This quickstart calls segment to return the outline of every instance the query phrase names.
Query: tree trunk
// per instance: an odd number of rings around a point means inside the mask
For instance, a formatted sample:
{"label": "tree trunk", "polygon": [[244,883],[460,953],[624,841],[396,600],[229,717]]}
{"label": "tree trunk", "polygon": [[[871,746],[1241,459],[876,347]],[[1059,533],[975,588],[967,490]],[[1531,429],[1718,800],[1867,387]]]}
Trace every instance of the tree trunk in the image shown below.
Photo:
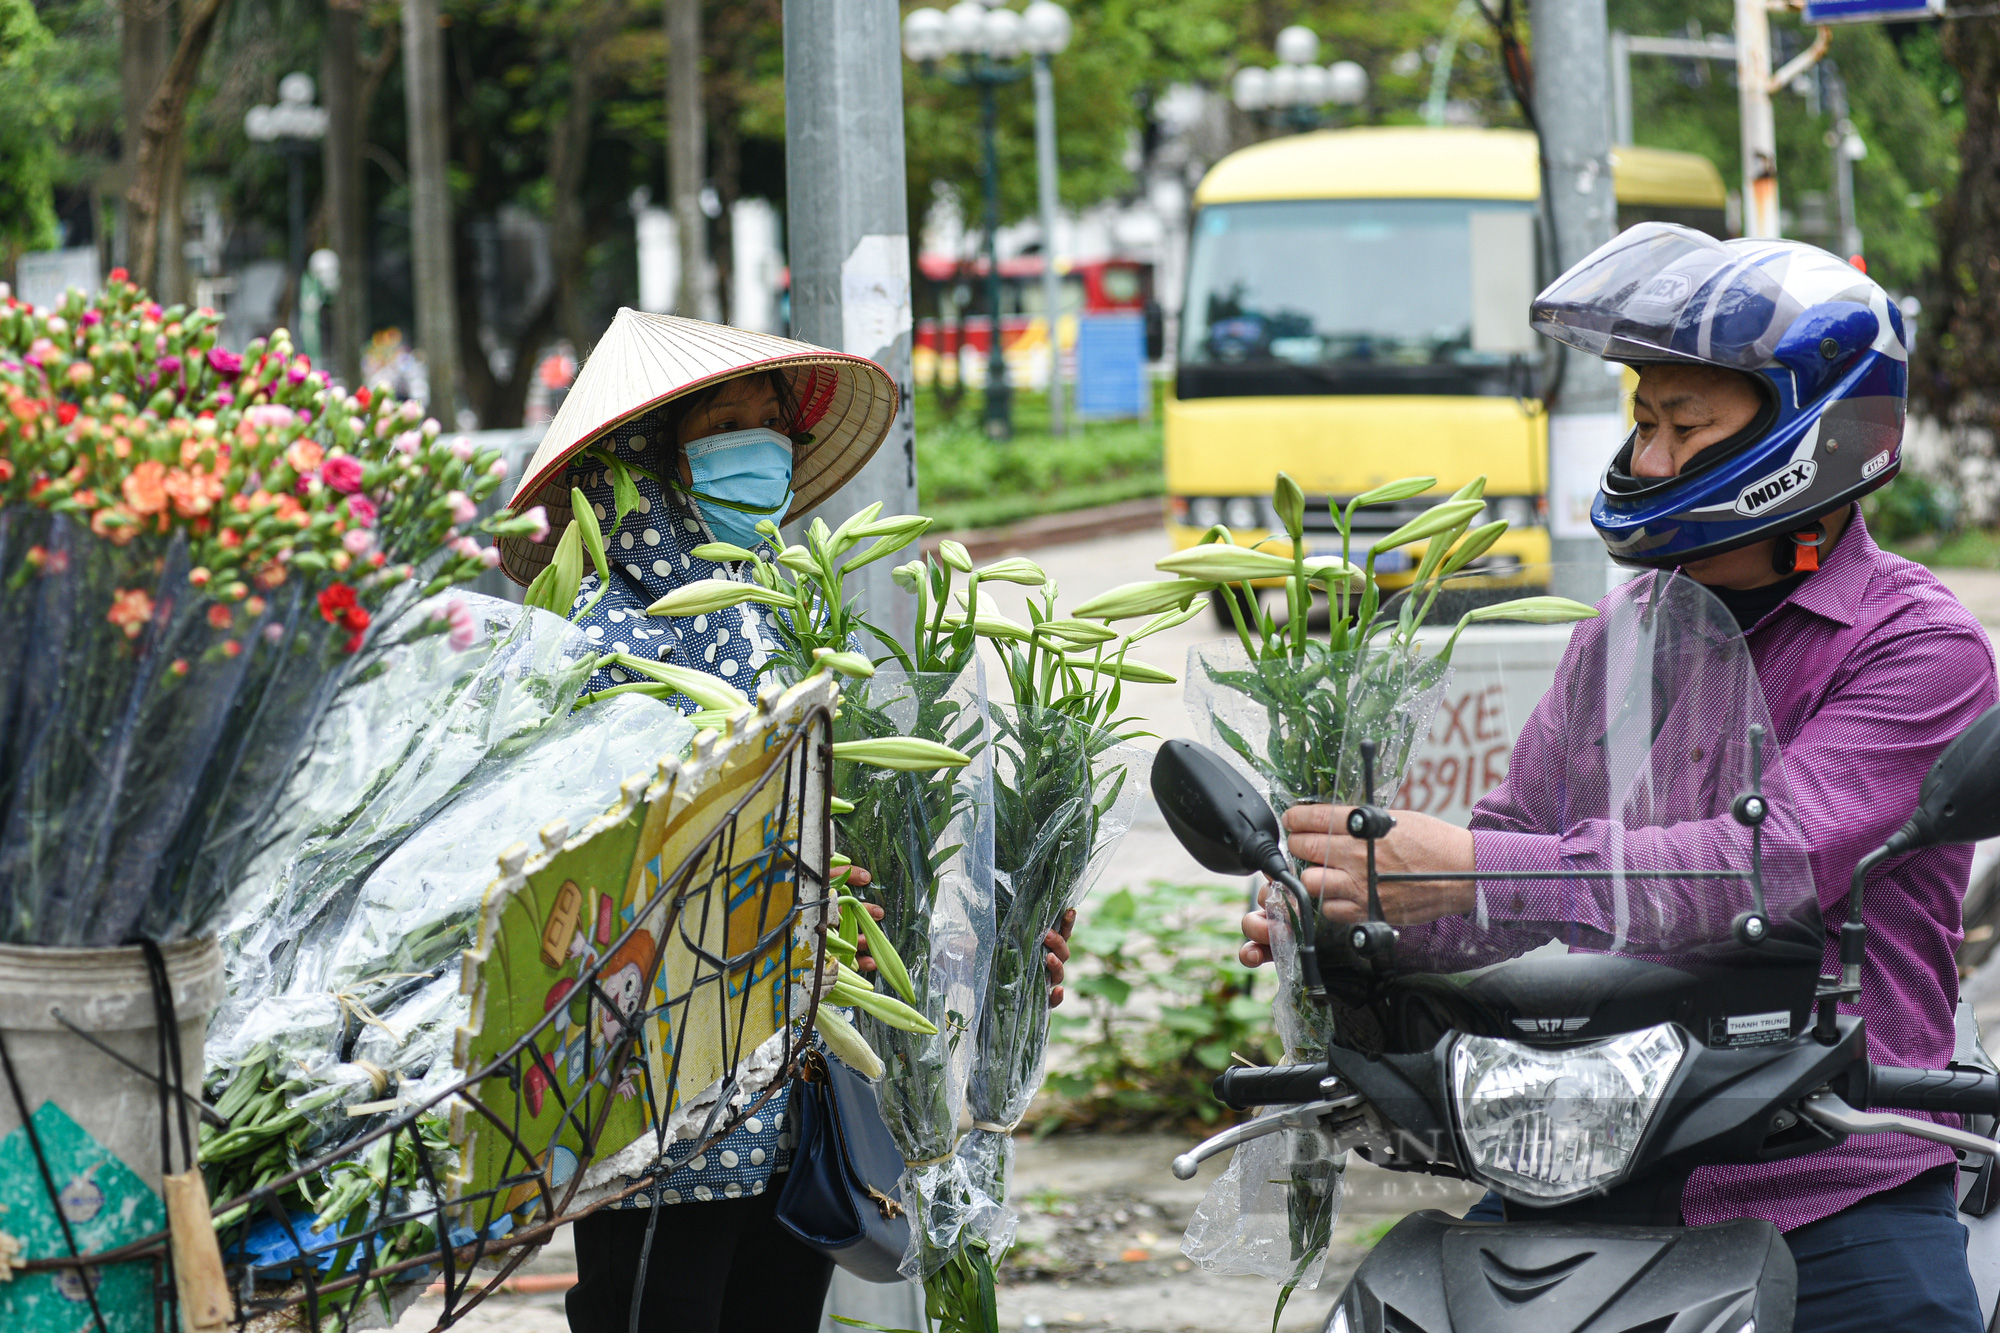
{"label": "tree trunk", "polygon": [[[172,53],[170,14],[171,0],[125,0],[120,9],[120,66],[123,134],[121,148],[121,188],[130,186],[137,173],[137,161],[143,120]],[[120,209],[112,258],[117,265],[132,266],[135,248],[130,208]]]}
{"label": "tree trunk", "polygon": [[329,0],[321,82],[329,122],[324,148],[326,238],[340,261],[339,288],[334,294],[329,347],[334,375],[350,386],[360,384],[360,353],[366,326],[367,267],[362,154],[368,106],[361,98],[360,36],[364,21],[359,0]]}
{"label": "tree trunk", "polygon": [[2000,100],[2000,21],[1988,17],[1947,20],[1943,52],[1961,77],[1966,121],[1960,140],[1961,163],[1955,192],[1938,207],[1940,307],[1926,322],[1912,393],[1943,422],[1959,446],[1992,455],[2000,441],[2000,306],[1991,295],[2000,288]]}
{"label": "tree trunk", "polygon": [[625,24],[626,10],[620,0],[607,0],[597,6],[568,49],[571,85],[564,112],[550,121],[548,157],[552,199],[550,246],[555,283],[556,327],[582,357],[591,343],[583,322],[581,301],[585,262],[590,241],[580,193],[589,156],[595,81],[607,45]]}
{"label": "tree trunk", "polygon": [[187,103],[226,0],[190,0],[184,11],[180,39],[140,122],[133,176],[125,196],[131,218],[132,278],[148,288],[158,283],[162,205],[170,173],[179,157],[179,142],[184,132]]}
{"label": "tree trunk", "polygon": [[706,220],[699,203],[705,175],[705,120],[701,92],[701,0],[667,0],[669,139],[669,187],[679,249],[679,280],[674,313],[687,318],[713,318],[706,290],[707,271]]}
{"label": "tree trunk", "polygon": [[405,0],[403,12],[411,217],[411,243],[416,301],[417,344],[426,359],[430,412],[449,429],[455,428],[460,384],[453,227],[448,175],[448,135],[443,38],[438,0]]}
{"label": "tree trunk", "polygon": [[737,108],[730,107],[726,115],[718,117],[717,148],[714,180],[721,210],[715,224],[715,280],[718,315],[725,322],[737,322],[740,312],[735,311],[733,210],[740,197],[741,158],[741,140],[737,127]]}
{"label": "tree trunk", "polygon": [[481,429],[512,429],[521,426],[538,353],[554,334],[557,321],[557,289],[552,285],[512,341],[511,373],[505,381],[496,376],[479,337],[481,322],[479,286],[473,258],[475,252],[468,236],[459,235],[456,250],[458,278],[456,289],[460,357],[465,397],[479,419]]}

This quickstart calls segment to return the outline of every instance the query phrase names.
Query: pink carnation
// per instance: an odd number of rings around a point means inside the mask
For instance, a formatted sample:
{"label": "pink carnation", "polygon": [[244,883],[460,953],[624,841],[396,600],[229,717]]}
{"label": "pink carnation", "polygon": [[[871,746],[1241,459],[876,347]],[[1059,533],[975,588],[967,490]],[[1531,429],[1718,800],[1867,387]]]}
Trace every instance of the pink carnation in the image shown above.
{"label": "pink carnation", "polygon": [[509,467],[506,458],[496,458],[488,469],[488,475],[496,479],[503,479],[508,475]]}
{"label": "pink carnation", "polygon": [[477,519],[478,511],[476,503],[462,491],[454,490],[449,492],[445,498],[448,506],[456,523],[471,523]]}
{"label": "pink carnation", "polygon": [[533,525],[528,535],[530,541],[535,544],[546,543],[550,529],[546,506],[534,505],[524,512],[523,517],[529,519]]}
{"label": "pink carnation", "polygon": [[351,494],[360,489],[362,482],[362,464],[349,454],[326,458],[320,469],[320,477],[329,488],[344,494]]}
{"label": "pink carnation", "polygon": [[374,540],[374,534],[366,528],[356,527],[348,530],[342,537],[342,545],[349,554],[359,556],[368,552],[372,547]]}
{"label": "pink carnation", "polygon": [[393,446],[398,452],[407,456],[415,454],[422,438],[414,431],[405,431],[394,438]]}
{"label": "pink carnation", "polygon": [[471,608],[463,599],[454,597],[446,604],[444,617],[450,626],[448,642],[455,651],[463,651],[473,646],[477,638],[477,621]]}
{"label": "pink carnation", "polygon": [[461,462],[469,461],[474,453],[474,445],[468,437],[460,435],[454,438],[449,447],[454,458]]}
{"label": "pink carnation", "polygon": [[294,424],[297,419],[293,409],[278,404],[260,403],[248,408],[244,414],[245,420],[253,426],[260,428],[283,428]]}
{"label": "pink carnation", "polygon": [[238,354],[218,346],[210,349],[207,353],[208,366],[219,375],[232,377],[240,373],[243,367],[243,358]]}
{"label": "pink carnation", "polygon": [[481,547],[475,539],[469,536],[465,536],[457,539],[450,544],[450,549],[463,558],[476,560],[481,558]]}
{"label": "pink carnation", "polygon": [[348,504],[349,516],[353,522],[365,528],[374,526],[378,517],[378,509],[366,495],[354,494],[349,497]]}
{"label": "pink carnation", "polygon": [[480,549],[479,555],[483,566],[490,569],[498,566],[500,561],[500,552],[497,546],[487,546]]}

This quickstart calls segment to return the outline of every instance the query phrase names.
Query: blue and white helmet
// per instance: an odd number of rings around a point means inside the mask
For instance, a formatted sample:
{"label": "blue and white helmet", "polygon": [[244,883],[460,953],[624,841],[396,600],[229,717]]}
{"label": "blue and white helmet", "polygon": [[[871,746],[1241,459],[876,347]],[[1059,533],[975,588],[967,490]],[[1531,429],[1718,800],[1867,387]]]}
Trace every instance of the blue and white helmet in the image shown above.
{"label": "blue and white helmet", "polygon": [[1630,471],[1637,430],[1626,440],[1605,472],[1590,516],[1616,561],[1648,567],[1677,566],[1780,534],[1799,532],[1897,475],[1909,371],[1901,312],[1880,285],[1829,252],[1796,241],[1753,239],[1722,241],[1678,224],[1643,223],[1623,232],[1558,278],[1532,304],[1531,321],[1540,333],[1606,360],[1636,366],[1664,363],[1703,365],[1748,373],[1763,392],[1764,406],[1749,427],[1699,453],[1677,477],[1636,478]]}

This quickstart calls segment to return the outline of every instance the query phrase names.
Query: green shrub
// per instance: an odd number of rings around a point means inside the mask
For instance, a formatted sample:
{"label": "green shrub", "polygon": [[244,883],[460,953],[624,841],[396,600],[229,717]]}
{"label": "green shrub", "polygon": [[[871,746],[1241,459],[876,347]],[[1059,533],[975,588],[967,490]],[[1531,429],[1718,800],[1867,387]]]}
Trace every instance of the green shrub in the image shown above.
{"label": "green shrub", "polygon": [[970,396],[955,415],[944,416],[931,392],[919,389],[916,405],[918,478],[921,511],[937,519],[940,530],[1001,525],[1038,514],[1071,510],[1164,493],[1162,430],[1157,415],[1152,422],[1091,423],[1061,437],[1048,434],[1046,397],[1024,393],[1017,397],[1016,437],[1003,445],[988,440],[981,430],[977,395]]}
{"label": "green shrub", "polygon": [[1905,471],[1888,485],[1864,497],[1862,503],[1864,516],[1871,534],[1879,543],[1900,543],[1923,537],[1946,538],[1958,529],[1960,517],[1958,499],[1949,489],[1933,479],[1911,471]]}
{"label": "green shrub", "polygon": [[[1253,994],[1254,972],[1237,962],[1242,889],[1215,885],[1179,886],[1156,882],[1144,890],[1120,890],[1095,901],[1075,931],[1070,990],[1090,1007],[1088,1015],[1057,1013],[1052,1019],[1059,1048],[1051,1054],[1066,1067],[1047,1080],[1060,1105],[1042,1127],[1068,1125],[1118,1128],[1215,1122],[1228,1112],[1211,1094],[1211,1080],[1239,1055],[1259,1064],[1275,1062],[1281,1053],[1272,1027],[1270,1000]],[[1160,1005],[1158,1019],[1134,1016],[1133,997],[1149,990]]]}

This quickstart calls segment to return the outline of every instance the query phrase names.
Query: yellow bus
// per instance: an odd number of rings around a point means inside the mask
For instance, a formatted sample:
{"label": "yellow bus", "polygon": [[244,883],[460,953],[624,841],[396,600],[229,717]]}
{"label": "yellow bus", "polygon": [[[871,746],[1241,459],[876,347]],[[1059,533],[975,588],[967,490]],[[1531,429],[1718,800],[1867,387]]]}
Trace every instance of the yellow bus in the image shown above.
{"label": "yellow bus", "polygon": [[[1168,531],[1176,549],[1192,545],[1214,524],[1226,524],[1239,544],[1264,540],[1277,525],[1269,499],[1278,472],[1291,474],[1308,493],[1307,538],[1313,554],[1339,553],[1328,505],[1400,476],[1435,475],[1440,485],[1425,497],[1356,514],[1355,559],[1378,537],[1480,473],[1488,475],[1488,513],[1513,525],[1476,572],[1495,582],[1528,581],[1524,568],[1547,562],[1545,417],[1538,399],[1545,344],[1528,330],[1527,307],[1537,289],[1538,147],[1525,130],[1410,128],[1330,130],[1268,141],[1225,157],[1208,172],[1197,192],[1173,388],[1164,412]],[[1726,192],[1715,165],[1695,154],[1621,146],[1612,157],[1619,227],[1650,219],[1678,222],[1724,236]],[[1387,586],[1422,553],[1420,547],[1377,559]],[[1595,361],[1572,359],[1567,374],[1604,373]]]}

